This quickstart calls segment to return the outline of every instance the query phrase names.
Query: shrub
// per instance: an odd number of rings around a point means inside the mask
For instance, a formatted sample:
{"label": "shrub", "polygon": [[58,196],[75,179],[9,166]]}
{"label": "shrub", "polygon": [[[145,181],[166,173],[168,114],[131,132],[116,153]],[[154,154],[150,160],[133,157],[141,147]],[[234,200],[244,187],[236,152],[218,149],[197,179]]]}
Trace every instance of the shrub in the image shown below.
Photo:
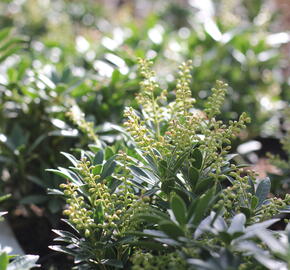
{"label": "shrub", "polygon": [[[59,236],[56,240],[67,244],[51,246],[53,249],[73,255],[78,269],[203,269],[263,269],[263,265],[270,269],[276,269],[269,262],[274,262],[285,268],[289,265],[288,246],[268,228],[279,220],[271,218],[282,211],[289,211],[290,196],[286,195],[284,200],[277,198],[268,198],[271,182],[267,178],[256,184],[254,173],[246,170],[232,161],[234,155],[230,153],[231,141],[249,121],[249,117],[243,113],[237,121],[231,121],[227,124],[218,119],[228,86],[218,80],[203,110],[194,107],[195,100],[190,92],[190,61],[181,65],[176,85],[175,98],[171,98],[166,90],[162,90],[157,83],[155,74],[151,69],[152,62],[140,59],[140,72],[144,79],[140,85],[140,91],[136,98],[141,110],[136,112],[132,107],[125,110],[125,120],[123,133],[126,140],[121,144],[102,149],[91,144],[89,151],[82,151],[80,161],[68,153],[64,155],[74,164],[69,169],[61,168],[52,171],[68,180],[60,186],[63,191],[54,191],[66,198],[67,208],[63,213],[69,218],[65,221],[73,228],[73,232],[54,231]],[[268,243],[261,231],[270,235]]]}

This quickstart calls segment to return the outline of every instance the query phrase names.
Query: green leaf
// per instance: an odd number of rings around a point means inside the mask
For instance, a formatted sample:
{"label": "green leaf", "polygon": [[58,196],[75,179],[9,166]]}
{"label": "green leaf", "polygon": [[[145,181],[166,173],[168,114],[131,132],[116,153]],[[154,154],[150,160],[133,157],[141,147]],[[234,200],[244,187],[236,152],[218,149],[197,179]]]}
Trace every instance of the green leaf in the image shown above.
{"label": "green leaf", "polygon": [[148,241],[137,241],[135,242],[131,242],[130,245],[133,246],[138,247],[144,249],[153,250],[157,250],[164,251],[164,245],[163,245],[159,243]]}
{"label": "green leaf", "polygon": [[6,252],[2,252],[0,255],[0,270],[6,270],[9,262],[9,258]]}
{"label": "green leaf", "polygon": [[161,176],[165,176],[168,169],[167,168],[168,166],[166,161],[164,160],[160,160],[158,163],[158,169],[160,173]]}
{"label": "green leaf", "polygon": [[77,167],[77,166],[79,162],[74,156],[70,154],[65,152],[61,152],[61,154],[67,158],[73,165],[73,166]]}
{"label": "green leaf", "polygon": [[154,215],[144,214],[139,214],[134,216],[136,217],[134,218],[139,219],[143,221],[151,223],[156,224],[162,220],[162,217]]}
{"label": "green leaf", "polygon": [[36,261],[38,260],[39,256],[31,255],[25,255],[23,256],[19,256],[14,259],[9,265],[7,269],[8,270],[28,270],[34,267],[38,267],[38,265],[36,265]]}
{"label": "green leaf", "polygon": [[103,223],[104,219],[104,208],[102,202],[100,202],[96,207],[94,212],[94,216],[95,220],[99,223]]}
{"label": "green leaf", "polygon": [[4,54],[1,54],[0,59],[0,63],[2,62],[7,58],[16,52],[20,50],[19,49],[22,47],[20,46],[16,46],[7,50],[6,51]]}
{"label": "green leaf", "polygon": [[169,194],[171,192],[175,185],[175,183],[174,179],[170,178],[171,179],[167,179],[162,182],[161,186],[161,190],[167,194]]}
{"label": "green leaf", "polygon": [[185,160],[188,157],[189,153],[190,152],[186,151],[180,156],[179,157],[173,165],[172,163],[173,167],[171,166],[172,167],[172,171],[174,174],[180,169],[182,164]]}
{"label": "green leaf", "polygon": [[51,213],[53,213],[53,214],[58,212],[61,211],[63,205],[63,201],[58,198],[54,198],[56,197],[52,198],[48,201],[48,208]]}
{"label": "green leaf", "polygon": [[97,166],[96,164],[92,170],[93,174],[96,175],[100,175],[102,171],[103,167],[101,164],[98,164]]}
{"label": "green leaf", "polygon": [[183,231],[179,226],[172,222],[168,221],[163,221],[159,223],[159,226],[160,230],[161,230],[170,237],[175,238],[175,239],[181,236],[184,236],[184,232]]}
{"label": "green leaf", "polygon": [[75,235],[70,232],[66,231],[53,229],[52,231],[59,236],[63,238],[66,238],[74,240],[79,240]]}
{"label": "green leaf", "polygon": [[250,176],[249,178],[248,176],[248,183],[250,187],[248,192],[249,192],[254,195],[255,193],[255,186],[253,181]]}
{"label": "green leaf", "polygon": [[266,199],[270,191],[271,187],[271,183],[269,178],[268,177],[264,179],[259,183],[259,184],[256,191],[256,196],[257,196],[259,200],[258,207],[261,206]]}
{"label": "green leaf", "polygon": [[247,219],[251,217],[251,210],[249,208],[245,207],[240,207],[241,212],[244,214],[246,214],[244,215],[248,218]]}
{"label": "green leaf", "polygon": [[257,206],[259,201],[258,197],[254,196],[251,198],[251,209],[254,210]]}
{"label": "green leaf", "polygon": [[102,164],[104,159],[104,154],[103,150],[99,150],[96,154],[94,158],[93,163],[94,165],[98,164]]}
{"label": "green leaf", "polygon": [[118,69],[115,69],[112,74],[111,79],[111,84],[114,85],[117,83],[120,77],[120,73]]}
{"label": "green leaf", "polygon": [[192,154],[193,159],[194,157],[194,162],[192,164],[195,168],[200,169],[202,165],[203,159],[203,157],[201,151],[199,149],[195,149]]}
{"label": "green leaf", "polygon": [[73,256],[77,256],[77,252],[70,248],[64,247],[66,246],[56,245],[51,245],[53,246],[49,246],[49,248],[55,251],[67,254]]}
{"label": "green leaf", "polygon": [[13,46],[14,45],[20,43],[24,41],[22,38],[11,38],[11,37],[3,44],[1,44],[0,51],[0,52],[3,51],[7,50]]}
{"label": "green leaf", "polygon": [[226,232],[222,231],[223,232],[219,232],[219,236],[222,240],[224,242],[227,244],[231,244],[229,243],[233,240],[232,239],[231,235]]}
{"label": "green leaf", "polygon": [[69,180],[79,186],[83,184],[77,175],[73,172],[67,169],[60,167],[57,168],[59,169],[46,169],[46,171],[54,173],[62,177],[67,180]]}
{"label": "green leaf", "polygon": [[182,225],[186,224],[187,218],[187,209],[185,204],[181,197],[180,197],[176,194],[172,196],[170,202],[170,206],[173,212],[176,219],[180,225]]}
{"label": "green leaf", "polygon": [[199,198],[198,197],[198,202],[195,208],[195,211],[194,216],[192,222],[192,224],[197,225],[199,224],[203,217],[206,213],[210,205],[214,198],[216,187],[214,186],[204,194]]}
{"label": "green leaf", "polygon": [[165,238],[169,237],[163,232],[158,230],[153,230],[145,229],[144,232],[135,231],[133,232],[125,232],[128,234],[134,236],[143,237],[154,238],[158,237],[156,238]]}
{"label": "green leaf", "polygon": [[111,147],[106,147],[105,152],[105,159],[107,160],[113,156],[114,154],[113,148]]}
{"label": "green leaf", "polygon": [[235,215],[227,232],[230,234],[233,234],[237,232],[242,232],[244,231],[244,227],[246,220],[246,218],[244,214],[240,213],[240,214]]}
{"label": "green leaf", "polygon": [[103,179],[109,176],[111,176],[114,171],[115,167],[116,167],[115,156],[113,156],[104,164],[103,169],[101,176],[101,179]]}
{"label": "green leaf", "polygon": [[43,180],[44,179],[41,179],[33,175],[27,175],[26,178],[33,183],[45,189],[46,188],[47,188],[46,182],[45,184]]}
{"label": "green leaf", "polygon": [[211,178],[208,178],[204,179],[198,183],[195,189],[195,193],[199,195],[203,193],[207,190],[208,190],[209,187],[211,187],[214,181],[215,180]]}
{"label": "green leaf", "polygon": [[9,36],[10,32],[11,32],[11,28],[5,28],[1,30],[0,33],[0,42]]}
{"label": "green leaf", "polygon": [[13,195],[10,194],[7,194],[0,196],[0,203],[8,199]]}
{"label": "green leaf", "polygon": [[197,183],[198,183],[199,177],[199,171],[194,167],[190,167],[188,171],[188,177],[189,183],[192,189],[193,190],[194,190]]}
{"label": "green leaf", "polygon": [[181,198],[185,203],[186,205],[190,204],[190,202],[189,198],[192,198],[194,195],[185,188],[174,187],[173,189],[172,187],[172,193],[176,193],[177,195],[181,197]]}
{"label": "green leaf", "polygon": [[59,195],[63,196],[65,194],[63,192],[57,189],[52,189],[48,188],[47,191],[48,194],[51,195]]}
{"label": "green leaf", "polygon": [[191,203],[188,209],[188,222],[191,220],[193,220],[194,213],[197,205],[198,203],[198,199],[194,199]]}
{"label": "green leaf", "polygon": [[[161,211],[155,208],[150,208],[150,215],[154,214],[155,215],[162,217],[164,219],[169,220],[169,216],[168,214]],[[164,206],[167,208],[170,206],[168,205]]]}

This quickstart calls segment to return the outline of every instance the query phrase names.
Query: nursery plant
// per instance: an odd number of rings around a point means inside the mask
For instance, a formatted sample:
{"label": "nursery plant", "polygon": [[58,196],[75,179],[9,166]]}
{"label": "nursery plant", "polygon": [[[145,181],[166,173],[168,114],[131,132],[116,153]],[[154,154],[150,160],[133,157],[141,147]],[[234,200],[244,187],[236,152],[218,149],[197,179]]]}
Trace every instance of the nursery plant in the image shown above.
{"label": "nursery plant", "polygon": [[[175,119],[176,107],[166,108],[175,104],[173,91],[176,87],[175,74],[170,74],[177,62],[187,58],[193,60],[191,72],[193,79],[188,85],[196,102],[188,110],[205,117],[203,121],[207,123],[208,119],[204,106],[217,77],[229,83],[228,91],[231,98],[225,99],[220,109],[221,113],[214,117],[217,121],[231,119],[237,120],[245,109],[253,119],[242,136],[250,138],[258,135],[263,122],[271,112],[261,106],[261,100],[275,103],[279,98],[287,95],[288,84],[281,77],[279,49],[281,40],[271,32],[272,15],[267,13],[261,0],[247,11],[251,13],[246,24],[229,25],[225,18],[228,14],[228,1],[215,1],[215,17],[209,16],[206,21],[200,20],[199,7],[187,6],[181,7],[173,1],[168,0],[162,12],[158,11],[158,6],[162,1],[153,1],[157,10],[141,17],[132,1],[121,1],[117,14],[111,11],[105,12],[101,4],[94,1],[67,1],[63,0],[45,1],[14,1],[6,0],[0,2],[0,26],[14,27],[0,31],[0,104],[0,194],[12,193],[12,198],[5,203],[11,225],[21,224],[15,214],[25,215],[30,227],[34,226],[32,218],[43,219],[48,227],[60,228],[59,217],[65,201],[58,195],[48,196],[45,190],[56,188],[61,182],[59,177],[45,172],[44,168],[51,168],[61,164],[65,167],[69,166],[62,155],[55,155],[55,150],[72,153],[78,160],[87,155],[94,156],[101,148],[104,153],[104,165],[108,158],[115,156],[116,171],[122,164],[120,150],[128,156],[128,166],[132,176],[127,177],[134,187],[132,191],[138,198],[142,197],[141,190],[147,195],[152,185],[157,191],[148,196],[152,201],[170,201],[172,180],[171,174],[167,170],[184,153],[184,161],[181,169],[176,168],[176,175],[183,178],[185,164],[199,149],[207,165],[217,156],[224,155],[218,147],[215,155],[207,158],[203,148],[208,148],[195,138],[198,134],[207,136],[215,128],[196,122],[197,134],[183,135],[183,130],[174,135]],[[159,86],[154,90],[158,115],[156,119],[141,106],[145,117],[136,110],[141,103],[142,95],[133,102],[133,97],[137,91],[140,75],[136,71],[136,56],[153,58],[157,66]],[[145,151],[146,145],[142,145],[131,131],[108,125],[107,121],[120,125],[123,108],[130,104],[132,108],[125,111],[130,127],[135,114],[148,126],[144,134],[151,134],[148,139],[149,149]],[[206,185],[212,184],[209,170],[216,171],[213,163],[205,174],[203,167],[197,170],[203,182],[196,191],[194,186],[192,191],[197,197],[207,191]],[[279,194],[285,197],[285,184],[280,186],[281,181],[274,175],[271,179],[272,194],[279,187]],[[232,185],[228,181],[235,179],[226,171],[226,179],[221,181],[223,189]],[[115,144],[119,131],[123,132],[125,142]],[[192,136],[196,146],[192,146],[192,152],[188,147],[187,136]],[[89,143],[98,144],[86,154],[82,151]],[[220,33],[219,38],[208,28],[207,21]],[[54,260],[53,256],[44,251],[45,259]],[[167,197],[157,200],[156,194],[165,193]],[[52,237],[41,231],[39,239]],[[115,145],[108,151],[103,142]],[[184,138],[184,147],[178,146],[174,140],[180,140],[181,144]],[[230,139],[234,148],[239,137]],[[168,88],[168,94],[164,93],[159,97],[162,88]],[[149,184],[144,181],[152,177],[156,180]],[[222,192],[213,205],[224,198]],[[150,169],[152,158],[157,169]],[[252,5],[245,1],[239,1],[239,5]],[[241,209],[247,217],[251,216],[246,209]],[[128,266],[132,264],[131,255],[135,252],[131,250]],[[47,246],[46,240],[41,240],[43,248]],[[227,219],[229,215],[225,212],[222,217]],[[140,225],[138,232],[147,227]],[[23,39],[20,34],[30,36]],[[120,168],[118,174],[120,179],[122,172]],[[34,245],[35,253],[40,249]],[[173,192],[180,188],[178,183]],[[172,154],[172,161],[166,156]],[[165,137],[165,145],[160,144]],[[287,168],[282,172],[287,176]],[[158,210],[166,212],[166,207]],[[263,182],[269,184],[269,179]]]}
{"label": "nursery plant", "polygon": [[[13,207],[19,203],[27,205],[32,203],[49,209],[49,212],[56,213],[61,209],[62,204],[58,199],[49,200],[44,190],[58,185],[57,179],[51,180],[47,174],[43,173],[44,168],[54,166],[60,162],[53,154],[53,149],[57,148],[61,151],[68,151],[68,149],[82,147],[89,142],[87,136],[79,136],[72,120],[68,125],[66,112],[75,101],[88,120],[98,126],[107,121],[119,123],[124,106],[132,103],[132,98],[138,87],[138,78],[135,71],[135,61],[136,55],[144,57],[149,52],[159,66],[163,87],[173,90],[172,76],[165,77],[168,71],[175,67],[176,61],[186,58],[193,59],[193,67],[192,72],[194,80],[190,87],[196,99],[198,107],[202,107],[210,88],[217,76],[230,83],[229,90],[232,98],[225,101],[220,119],[236,118],[243,110],[248,110],[253,120],[248,137],[256,136],[268,112],[261,112],[260,97],[263,92],[274,93],[269,99],[274,99],[284,92],[274,75],[279,73],[279,48],[266,42],[271,39],[271,34],[268,30],[271,20],[271,15],[262,28],[254,24],[250,24],[244,28],[237,27],[229,28],[218,15],[213,23],[220,31],[225,39],[216,40],[192,7],[187,9],[183,20],[177,23],[177,29],[171,26],[170,20],[176,20],[176,9],[168,7],[164,12],[153,12],[140,23],[140,27],[136,27],[135,21],[126,23],[123,28],[112,23],[106,28],[99,27],[96,33],[84,30],[100,23],[95,17],[89,26],[84,23],[86,15],[100,14],[102,10],[101,6],[90,1],[79,2],[58,0],[53,2],[46,2],[47,9],[41,9],[42,2],[26,1],[15,3],[4,1],[0,4],[4,11],[1,17],[1,25],[14,25],[17,32],[31,35],[25,51],[13,56],[1,65],[3,69],[0,90],[1,103],[0,107],[1,159],[0,170],[8,172],[8,191],[14,189],[16,194]],[[59,27],[53,26],[51,14],[56,14],[68,31],[60,37]],[[101,126],[96,129],[111,143],[115,138],[110,130]],[[10,15],[9,10],[13,4],[18,6],[18,12]],[[257,5],[255,15],[262,11],[262,5]],[[61,16],[63,10],[68,10],[69,16]],[[9,40],[9,45],[20,45]],[[153,35],[161,37],[160,42]],[[118,35],[123,36],[122,40],[118,40]],[[14,50],[11,46],[10,57]],[[17,36],[13,41],[20,41]],[[110,16],[106,13],[104,19]],[[72,29],[79,29],[76,33]],[[258,42],[251,42],[254,38]],[[146,37],[146,42],[141,41]]]}
{"label": "nursery plant", "polygon": [[[89,151],[82,150],[79,159],[69,153],[63,153],[73,165],[68,168],[49,169],[54,173],[63,177],[67,182],[60,184],[60,190],[50,190],[66,199],[65,222],[71,226],[71,231],[55,230],[57,244],[50,248],[74,256],[75,269],[256,269],[287,269],[289,265],[289,244],[285,241],[288,231],[278,234],[268,228],[279,221],[275,216],[282,212],[289,212],[289,193],[284,198],[268,197],[272,181],[268,178],[259,182],[255,181],[255,173],[234,162],[235,155],[231,153],[231,140],[237,136],[250,120],[246,113],[241,114],[238,120],[226,122],[219,119],[221,108],[224,102],[228,85],[218,80],[203,108],[194,106],[196,101],[191,92],[191,60],[180,66],[174,92],[167,91],[160,87],[150,61],[139,59],[140,73],[144,78],[140,85],[140,90],[136,98],[140,110],[135,110],[131,107],[126,108],[124,114],[126,119],[122,128],[115,126],[124,135],[124,141],[113,146],[89,145]],[[262,231],[270,237],[264,238]]]}

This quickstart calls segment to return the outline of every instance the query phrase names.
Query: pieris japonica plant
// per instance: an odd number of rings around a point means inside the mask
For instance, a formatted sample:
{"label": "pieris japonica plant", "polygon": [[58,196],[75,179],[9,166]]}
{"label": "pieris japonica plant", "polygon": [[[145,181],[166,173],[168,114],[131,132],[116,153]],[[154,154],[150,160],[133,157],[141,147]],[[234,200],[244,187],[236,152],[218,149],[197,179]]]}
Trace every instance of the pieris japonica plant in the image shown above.
{"label": "pieris japonica plant", "polygon": [[[140,91],[136,98],[141,110],[137,111],[130,107],[125,110],[125,118],[124,129],[118,128],[124,135],[124,142],[111,147],[90,146],[90,151],[82,151],[80,160],[67,153],[63,153],[74,165],[68,169],[62,168],[53,171],[68,180],[60,186],[63,191],[53,191],[65,197],[67,204],[64,214],[68,219],[64,220],[72,227],[72,231],[54,231],[60,236],[54,240],[63,242],[65,245],[56,245],[51,248],[73,255],[75,259],[76,269],[200,269],[267,269],[268,265],[265,261],[274,259],[259,232],[264,230],[280,243],[278,237],[267,228],[277,222],[273,217],[281,211],[287,211],[290,200],[289,194],[284,198],[268,198],[271,184],[268,178],[256,183],[254,173],[233,162],[235,155],[231,154],[231,140],[237,136],[250,120],[244,112],[237,120],[226,123],[218,119],[227,90],[227,85],[218,80],[205,104],[203,109],[194,107],[195,101],[189,86],[191,78],[190,73],[191,61],[185,63],[180,66],[174,94],[160,88],[150,61],[139,59],[140,72],[144,79],[140,85]],[[252,251],[256,246],[261,253],[254,255]],[[287,265],[287,259],[283,258],[282,266]]]}

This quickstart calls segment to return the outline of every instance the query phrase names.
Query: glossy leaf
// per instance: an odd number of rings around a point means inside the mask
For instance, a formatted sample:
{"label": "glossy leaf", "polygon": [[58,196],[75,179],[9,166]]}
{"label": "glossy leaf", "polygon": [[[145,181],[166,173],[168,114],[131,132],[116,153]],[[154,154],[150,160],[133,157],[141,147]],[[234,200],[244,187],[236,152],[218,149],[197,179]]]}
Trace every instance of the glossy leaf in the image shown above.
{"label": "glossy leaf", "polygon": [[104,154],[103,150],[99,150],[95,155],[93,162],[94,165],[101,164],[103,163],[104,158]]}
{"label": "glossy leaf", "polygon": [[105,179],[106,177],[111,176],[114,171],[114,170],[116,166],[115,156],[112,157],[108,160],[106,162],[103,167],[103,170],[101,175],[101,179]]}
{"label": "glossy leaf", "polygon": [[[199,171],[195,168],[194,167],[190,167],[188,170],[188,177],[189,183],[193,191],[195,189],[197,182],[198,184],[199,176]],[[200,190],[200,187],[199,188]]]}
{"label": "glossy leaf", "polygon": [[172,222],[168,221],[163,221],[159,223],[159,228],[166,234],[171,237],[175,239],[181,236],[184,236],[184,232],[183,231],[179,226]]}
{"label": "glossy leaf", "polygon": [[19,256],[14,259],[9,265],[7,269],[8,270],[28,270],[35,267],[39,267],[38,266],[36,263],[39,257],[40,256],[32,255],[26,255],[22,256]]}
{"label": "glossy leaf", "polygon": [[259,184],[256,191],[256,196],[257,196],[259,200],[258,207],[261,206],[266,199],[270,191],[271,187],[271,183],[269,178],[268,177],[264,179],[259,183]]}
{"label": "glossy leaf", "polygon": [[201,151],[197,148],[193,151],[192,156],[194,159],[193,163],[192,164],[195,168],[200,169],[202,165],[203,159],[203,157]]}
{"label": "glossy leaf", "polygon": [[216,188],[214,186],[199,198],[195,208],[194,217],[191,223],[197,226],[200,222],[206,213],[208,209],[211,202],[213,201]]}
{"label": "glossy leaf", "polygon": [[186,224],[187,218],[187,209],[185,204],[181,197],[180,197],[176,194],[172,196],[170,202],[170,206],[173,212],[176,219],[180,225],[182,225]]}

